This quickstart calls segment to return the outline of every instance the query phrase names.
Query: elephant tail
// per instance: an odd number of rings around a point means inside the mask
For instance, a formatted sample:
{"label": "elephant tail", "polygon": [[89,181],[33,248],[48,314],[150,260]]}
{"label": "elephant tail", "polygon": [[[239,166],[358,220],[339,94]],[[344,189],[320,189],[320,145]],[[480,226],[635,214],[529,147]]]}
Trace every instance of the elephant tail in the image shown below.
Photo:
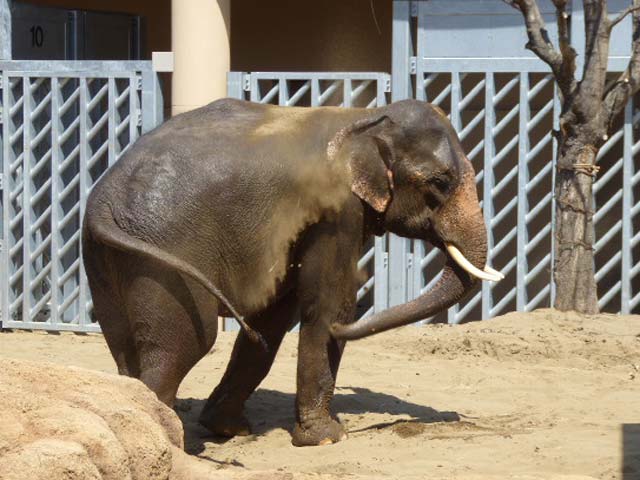
{"label": "elephant tail", "polygon": [[119,227],[114,219],[111,208],[109,212],[99,216],[88,214],[85,218],[85,227],[93,239],[105,245],[124,252],[136,254],[156,261],[167,267],[177,271],[200,283],[204,288],[218,299],[231,313],[251,341],[261,344],[266,351],[268,347],[261,334],[250,327],[244,320],[222,292],[199,270],[191,264],[156,246],[128,234]]}

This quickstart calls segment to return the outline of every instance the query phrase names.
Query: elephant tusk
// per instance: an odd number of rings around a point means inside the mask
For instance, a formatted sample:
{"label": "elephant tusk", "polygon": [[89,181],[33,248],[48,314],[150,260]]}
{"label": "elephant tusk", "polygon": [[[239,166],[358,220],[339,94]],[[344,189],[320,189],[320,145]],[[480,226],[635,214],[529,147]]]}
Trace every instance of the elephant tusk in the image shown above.
{"label": "elephant tusk", "polygon": [[501,279],[499,272],[493,273],[481,270],[473,265],[470,261],[466,259],[459,249],[450,243],[446,243],[446,249],[451,257],[459,266],[470,274],[480,279],[497,282]]}
{"label": "elephant tusk", "polygon": [[489,266],[485,266],[483,271],[492,275],[497,275],[500,279],[504,279],[506,277],[502,273],[494,269]]}

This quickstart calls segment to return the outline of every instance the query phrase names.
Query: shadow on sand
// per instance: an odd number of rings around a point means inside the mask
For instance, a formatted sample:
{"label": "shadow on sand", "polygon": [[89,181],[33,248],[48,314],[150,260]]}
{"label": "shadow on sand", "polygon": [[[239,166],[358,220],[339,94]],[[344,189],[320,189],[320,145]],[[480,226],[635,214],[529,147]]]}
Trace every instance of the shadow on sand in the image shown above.
{"label": "shadow on sand", "polygon": [[[379,414],[402,415],[403,419],[398,419],[390,422],[376,423],[356,429],[350,429],[349,433],[385,428],[401,422],[408,422],[426,424],[440,422],[460,422],[460,416],[457,412],[439,411],[429,407],[409,402],[394,396],[359,387],[337,387],[333,402],[333,411],[338,414]],[[294,423],[294,394],[259,388],[246,403],[246,414],[252,426],[252,437],[262,435],[274,429],[284,429],[290,431]],[[198,417],[207,399],[186,398],[177,400],[175,409],[183,423],[185,432],[185,450],[191,454],[198,454],[205,450],[205,443],[223,444],[230,439],[211,436],[210,432],[198,424]]]}

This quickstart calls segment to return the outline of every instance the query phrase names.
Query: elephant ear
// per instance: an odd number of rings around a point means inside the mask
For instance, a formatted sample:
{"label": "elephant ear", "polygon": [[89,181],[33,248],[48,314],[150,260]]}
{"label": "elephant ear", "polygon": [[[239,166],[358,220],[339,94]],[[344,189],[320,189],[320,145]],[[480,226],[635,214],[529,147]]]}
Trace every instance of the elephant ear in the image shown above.
{"label": "elephant ear", "polygon": [[329,145],[329,158],[337,157],[348,165],[351,172],[351,188],[354,193],[379,213],[385,212],[391,200],[393,185],[393,178],[391,170],[392,156],[391,140],[386,132],[392,122],[387,116],[361,120],[339,132]]}

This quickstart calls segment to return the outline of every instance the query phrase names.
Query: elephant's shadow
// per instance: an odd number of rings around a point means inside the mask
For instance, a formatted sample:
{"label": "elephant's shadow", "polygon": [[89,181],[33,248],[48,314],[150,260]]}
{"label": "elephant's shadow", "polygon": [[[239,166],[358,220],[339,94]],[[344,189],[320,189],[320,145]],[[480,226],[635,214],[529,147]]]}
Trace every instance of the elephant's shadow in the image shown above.
{"label": "elephant's shadow", "polygon": [[[339,387],[334,397],[333,410],[339,414],[353,414],[360,415],[369,413],[378,414],[403,415],[403,418],[381,423],[372,423],[364,427],[349,429],[350,433],[383,428],[402,422],[411,422],[424,424],[440,422],[458,422],[461,418],[457,412],[436,410],[430,407],[409,402],[394,396],[359,387]],[[290,430],[294,423],[294,408],[295,394],[266,389],[258,389],[246,403],[246,414],[251,424],[253,436],[258,436],[279,428]],[[205,450],[205,443],[225,443],[228,439],[213,436],[203,427],[198,424],[198,417],[207,399],[184,398],[177,400],[175,409],[183,423],[185,434],[185,450],[191,454],[198,454]]]}

